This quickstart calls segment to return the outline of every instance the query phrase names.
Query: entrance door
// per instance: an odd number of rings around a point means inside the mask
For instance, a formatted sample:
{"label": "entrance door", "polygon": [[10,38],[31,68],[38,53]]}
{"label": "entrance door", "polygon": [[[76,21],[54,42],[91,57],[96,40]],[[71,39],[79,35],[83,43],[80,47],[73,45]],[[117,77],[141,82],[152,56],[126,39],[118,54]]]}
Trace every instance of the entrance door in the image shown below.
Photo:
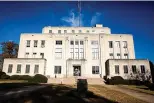
{"label": "entrance door", "polygon": [[81,76],[81,66],[73,66],[74,70],[74,76]]}

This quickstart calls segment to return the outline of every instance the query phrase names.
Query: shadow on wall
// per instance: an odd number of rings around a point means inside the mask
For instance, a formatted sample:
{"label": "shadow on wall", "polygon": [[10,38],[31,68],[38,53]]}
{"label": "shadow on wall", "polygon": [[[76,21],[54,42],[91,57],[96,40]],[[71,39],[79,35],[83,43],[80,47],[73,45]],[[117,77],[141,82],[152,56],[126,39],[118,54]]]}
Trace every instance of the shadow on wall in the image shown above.
{"label": "shadow on wall", "polygon": [[[30,94],[24,95],[22,95],[14,98],[12,97],[7,98],[7,99],[2,101],[2,98],[0,98],[1,99],[0,103],[117,103],[112,101],[111,101],[103,97],[95,95],[94,93],[89,91],[87,93],[86,91],[86,96],[87,97],[83,98],[77,93],[75,88],[72,88],[70,85],[69,87],[64,85],[51,85],[43,84],[42,85],[47,87],[28,93]],[[17,87],[19,87],[19,83],[18,82]],[[7,85],[11,85],[9,84],[5,84],[5,86]],[[29,85],[29,87],[30,87],[34,85]],[[15,89],[15,82],[14,84],[13,83]],[[37,85],[41,85],[39,84],[34,84]],[[26,88],[28,85],[27,83]],[[0,85],[2,88],[1,84]],[[9,87],[11,86],[6,86]],[[4,87],[4,84],[3,85]],[[12,89],[13,91],[13,88]]]}

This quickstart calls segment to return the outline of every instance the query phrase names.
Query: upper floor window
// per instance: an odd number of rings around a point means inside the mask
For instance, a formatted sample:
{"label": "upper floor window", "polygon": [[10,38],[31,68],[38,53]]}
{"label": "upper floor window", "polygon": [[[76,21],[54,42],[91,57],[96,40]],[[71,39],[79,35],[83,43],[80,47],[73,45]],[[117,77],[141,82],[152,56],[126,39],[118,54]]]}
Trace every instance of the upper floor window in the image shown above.
{"label": "upper floor window", "polygon": [[83,45],[85,43],[82,41],[80,41],[80,45]]}
{"label": "upper floor window", "polygon": [[127,41],[123,41],[123,48],[127,48]]}
{"label": "upper floor window", "polygon": [[98,48],[92,48],[92,59],[99,59],[99,53],[98,50],[99,52]]}
{"label": "upper floor window", "polygon": [[95,30],[92,30],[92,32],[95,32]]}
{"label": "upper floor window", "polygon": [[92,74],[99,74],[99,66],[92,66]]}
{"label": "upper floor window", "polygon": [[116,44],[119,49],[120,47],[120,41],[116,41]]}
{"label": "upper floor window", "polygon": [[61,30],[58,30],[58,33],[61,34]]}
{"label": "upper floor window", "polygon": [[135,75],[137,73],[136,66],[137,65],[132,65],[132,71]]}
{"label": "upper floor window", "polygon": [[92,46],[93,45],[97,45],[98,43],[98,41],[91,41]]}
{"label": "upper floor window", "polygon": [[28,58],[29,54],[27,51],[25,54],[25,58]]}
{"label": "upper floor window", "polygon": [[128,59],[128,54],[124,54],[125,59]]}
{"label": "upper floor window", "polygon": [[36,40],[34,40],[34,47],[37,47],[38,41]]}
{"label": "upper floor window", "polygon": [[65,35],[67,32],[67,30],[64,30]]}
{"label": "upper floor window", "polygon": [[44,53],[40,53],[41,58],[44,58]]}
{"label": "upper floor window", "polygon": [[128,66],[126,65],[123,66],[124,72],[125,74],[128,73]]}
{"label": "upper floor window", "polygon": [[35,58],[37,53],[33,53],[33,58]]}
{"label": "upper floor window", "polygon": [[30,71],[30,65],[26,65],[26,69],[25,73],[29,73]]}
{"label": "upper floor window", "polygon": [[75,45],[79,45],[79,41],[75,41]]}
{"label": "upper floor window", "polygon": [[117,58],[120,59],[121,58],[120,53],[117,53]]}
{"label": "upper floor window", "polygon": [[70,45],[74,45],[74,41],[70,41]]}
{"label": "upper floor window", "polygon": [[17,65],[17,69],[16,73],[21,73],[21,64],[19,64]]}
{"label": "upper floor window", "polygon": [[41,40],[41,47],[44,48],[45,46],[45,40]]}
{"label": "upper floor window", "polygon": [[57,59],[61,59],[62,57],[62,48],[55,48],[55,58]]}
{"label": "upper floor window", "polygon": [[109,41],[109,48],[113,48],[113,41]]}
{"label": "upper floor window", "polygon": [[72,30],[72,33],[75,33],[75,30]]}
{"label": "upper floor window", "polygon": [[62,45],[62,40],[57,40],[56,43],[56,45]]}
{"label": "upper floor window", "polygon": [[49,33],[52,33],[52,30],[49,30]]}
{"label": "upper floor window", "polygon": [[9,64],[8,67],[8,73],[12,73],[13,64]]}
{"label": "upper floor window", "polygon": [[79,30],[79,34],[80,33],[83,31]]}
{"label": "upper floor window", "polygon": [[89,30],[85,31],[88,33],[89,33]]}
{"label": "upper floor window", "polygon": [[109,53],[110,59],[113,59],[113,53]]}
{"label": "upper floor window", "polygon": [[115,74],[119,74],[119,65],[115,65]]}
{"label": "upper floor window", "polygon": [[30,40],[27,40],[26,47],[30,47]]}
{"label": "upper floor window", "polygon": [[141,67],[141,73],[145,73],[145,66],[143,65],[139,66]]}

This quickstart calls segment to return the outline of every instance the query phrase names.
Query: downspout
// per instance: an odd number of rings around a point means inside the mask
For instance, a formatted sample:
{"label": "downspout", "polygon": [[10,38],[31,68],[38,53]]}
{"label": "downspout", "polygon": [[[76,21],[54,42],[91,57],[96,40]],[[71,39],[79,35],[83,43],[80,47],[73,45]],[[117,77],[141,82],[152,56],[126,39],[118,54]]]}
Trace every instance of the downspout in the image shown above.
{"label": "downspout", "polygon": [[100,33],[99,35],[99,42],[100,54],[100,60],[98,61],[100,61],[101,73],[101,79],[102,77],[102,69],[101,56],[101,50],[100,37]]}

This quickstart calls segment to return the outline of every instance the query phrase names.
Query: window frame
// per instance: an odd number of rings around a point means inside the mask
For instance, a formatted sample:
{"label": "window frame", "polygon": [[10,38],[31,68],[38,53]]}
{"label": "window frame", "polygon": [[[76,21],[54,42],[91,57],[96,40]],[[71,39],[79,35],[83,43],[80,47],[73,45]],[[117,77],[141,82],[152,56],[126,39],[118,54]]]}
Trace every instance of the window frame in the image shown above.
{"label": "window frame", "polygon": [[119,65],[115,65],[115,74],[120,74],[119,67]]}
{"label": "window frame", "polygon": [[[62,67],[60,66],[54,66],[54,74],[61,74],[62,70]],[[57,67],[57,68],[56,69],[56,67]]]}
{"label": "window frame", "polygon": [[26,40],[26,47],[30,47],[30,44],[31,40]]}
{"label": "window frame", "polygon": [[92,74],[100,74],[99,67],[100,66],[92,66]]}
{"label": "window frame", "polygon": [[128,74],[128,65],[123,65],[124,74]]}
{"label": "window frame", "polygon": [[41,40],[41,47],[44,48],[45,46],[45,40]]}
{"label": "window frame", "polygon": [[62,45],[62,43],[63,45],[62,40],[56,40],[55,43],[57,45]]}
{"label": "window frame", "polygon": [[[140,65],[141,73],[145,74],[145,69],[145,65]],[[144,68],[142,68],[143,66]]]}
{"label": "window frame", "polygon": [[[132,65],[132,72],[135,74],[137,74],[137,69],[136,65]],[[135,67],[135,68],[134,69],[134,67]]]}
{"label": "window frame", "polygon": [[6,73],[12,73],[13,65],[14,64],[9,64],[8,67],[8,72]]}
{"label": "window frame", "polygon": [[[26,64],[25,74],[26,74],[30,73],[30,64]],[[28,66],[29,68],[27,68]]]}
{"label": "window frame", "polygon": [[[22,73],[21,72],[21,67],[22,65],[21,64],[17,64],[17,69],[16,73]],[[20,67],[20,68],[19,69],[19,67]],[[19,72],[19,71],[20,71],[20,72]]]}
{"label": "window frame", "polygon": [[34,40],[34,46],[35,48],[38,47],[38,40]]}
{"label": "window frame", "polygon": [[[34,69],[34,74],[38,74],[39,72],[39,64],[35,64]],[[36,67],[37,67],[37,68],[36,69]]]}
{"label": "window frame", "polygon": [[109,41],[109,48],[113,48],[113,41]]}

